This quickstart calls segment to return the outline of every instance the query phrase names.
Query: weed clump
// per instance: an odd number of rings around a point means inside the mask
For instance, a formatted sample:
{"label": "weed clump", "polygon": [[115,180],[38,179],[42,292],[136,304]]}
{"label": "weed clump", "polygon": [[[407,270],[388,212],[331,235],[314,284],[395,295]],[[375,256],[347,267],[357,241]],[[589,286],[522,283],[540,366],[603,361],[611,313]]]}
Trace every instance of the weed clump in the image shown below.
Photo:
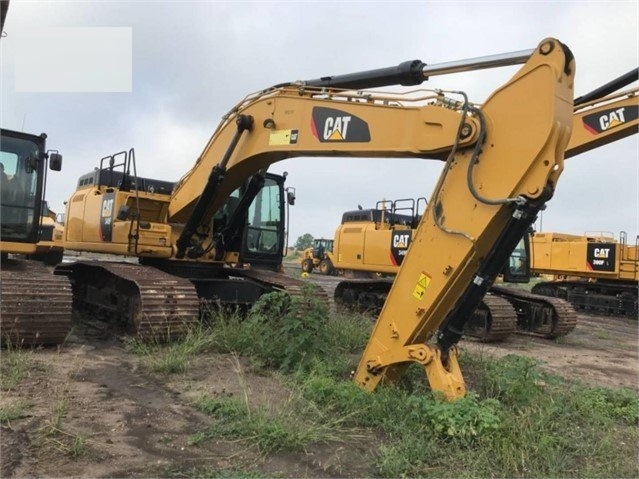
{"label": "weed clump", "polygon": [[286,293],[276,292],[262,296],[250,310],[248,320],[262,333],[254,337],[252,355],[258,358],[264,365],[289,372],[295,369],[306,369],[316,357],[326,354],[329,343],[329,336],[326,326],[329,315],[328,309],[313,296],[312,285],[308,284],[304,288],[300,297],[292,297]]}

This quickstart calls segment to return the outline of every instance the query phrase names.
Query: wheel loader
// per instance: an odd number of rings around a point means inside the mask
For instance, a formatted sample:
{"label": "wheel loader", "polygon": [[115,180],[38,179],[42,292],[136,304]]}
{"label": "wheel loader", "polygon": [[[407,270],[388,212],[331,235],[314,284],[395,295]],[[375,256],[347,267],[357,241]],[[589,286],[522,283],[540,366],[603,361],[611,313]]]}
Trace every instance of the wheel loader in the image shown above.
{"label": "wheel loader", "polygon": [[335,271],[330,258],[333,248],[333,239],[314,239],[312,246],[303,250],[301,259],[300,260],[302,273],[307,273],[309,274],[316,270],[325,275],[332,275]]}

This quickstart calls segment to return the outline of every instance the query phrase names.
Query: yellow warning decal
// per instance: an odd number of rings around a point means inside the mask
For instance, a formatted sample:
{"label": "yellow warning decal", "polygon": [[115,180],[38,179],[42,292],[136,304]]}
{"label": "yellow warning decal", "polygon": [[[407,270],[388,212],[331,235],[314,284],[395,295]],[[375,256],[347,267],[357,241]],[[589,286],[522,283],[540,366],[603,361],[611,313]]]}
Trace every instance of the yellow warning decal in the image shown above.
{"label": "yellow warning decal", "polygon": [[421,300],[423,296],[431,281],[431,278],[427,273],[421,272],[418,281],[413,291],[413,295],[416,299]]}
{"label": "yellow warning decal", "polygon": [[269,138],[269,146],[280,146],[293,144],[297,144],[298,134],[298,130],[286,129],[288,130],[276,130],[270,133]]}

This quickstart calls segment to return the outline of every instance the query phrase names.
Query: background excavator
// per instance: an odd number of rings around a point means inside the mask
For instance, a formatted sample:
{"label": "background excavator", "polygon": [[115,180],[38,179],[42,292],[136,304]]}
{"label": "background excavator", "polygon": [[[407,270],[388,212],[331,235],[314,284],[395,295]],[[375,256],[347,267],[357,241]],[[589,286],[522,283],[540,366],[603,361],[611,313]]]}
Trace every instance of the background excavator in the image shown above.
{"label": "background excavator", "polygon": [[[596,284],[591,281],[542,283],[533,288],[534,294],[494,285],[466,326],[466,334],[485,341],[500,340],[515,332],[553,338],[568,334],[576,325],[576,313],[566,302],[547,299],[541,296],[560,297],[582,308],[606,310],[621,310],[632,316],[637,315],[637,259],[636,246],[610,245],[611,258],[606,269],[593,272],[586,249],[590,248],[590,257],[597,245],[585,245],[586,239],[571,238],[575,243],[567,243],[566,237],[554,235],[546,246],[547,235],[532,236],[535,254],[530,253],[530,236],[515,249],[508,265],[525,264],[532,255],[534,272],[567,275],[572,271],[585,278],[600,278]],[[324,258],[314,258],[317,263],[324,262],[323,274],[337,273],[350,278],[339,282],[335,287],[334,298],[337,304],[375,312],[382,307],[392,284],[392,278],[398,271],[421,217],[426,200],[420,198],[389,201],[379,201],[373,209],[360,209],[345,212],[335,233],[332,252],[324,252]],[[636,69],[581,98],[575,107],[573,133],[565,156],[570,157],[625,137],[637,132],[637,88],[620,92],[616,90],[638,80]],[[526,283],[530,281],[530,270],[522,269],[517,277],[511,276],[507,281]]]}
{"label": "background excavator", "polygon": [[[383,305],[410,245],[426,202],[425,198],[378,201],[374,209],[359,209],[345,212],[335,233],[333,251],[324,253],[325,274],[337,273],[342,277],[332,292],[335,303],[338,307],[377,315]],[[565,301],[547,298],[538,298],[525,292],[507,290],[501,293],[496,292],[497,286],[493,286],[489,294],[485,296],[465,326],[465,335],[487,342],[500,341],[515,332],[549,338],[553,338],[567,334],[575,328],[577,319],[576,314]],[[513,252],[501,274],[507,283],[526,283],[530,280],[528,243],[522,241]]]}
{"label": "background excavator", "polygon": [[638,309],[639,255],[639,237],[635,238],[634,244],[628,244],[626,232],[621,232],[617,241],[613,235],[591,234],[583,236],[550,232],[538,232],[531,237],[531,268],[534,273],[554,275],[554,280],[539,282],[533,286],[532,291],[538,294],[567,299],[577,310],[594,311],[606,314],[626,316],[637,319]]}
{"label": "background excavator", "polygon": [[35,344],[62,343],[71,328],[71,287],[67,278],[54,275],[44,264],[55,264],[62,256],[61,239],[54,236],[54,222],[50,217],[45,198],[47,167],[55,171],[61,171],[62,157],[58,152],[46,152],[46,134],[35,135],[3,129],[0,132],[0,286],[0,330],[2,334],[2,341],[14,344]]}
{"label": "background excavator", "polygon": [[[532,290],[536,294],[564,298],[580,309],[599,311],[604,313],[626,315],[636,319],[638,310],[639,246],[637,238],[634,245],[627,243],[626,234],[622,232],[618,241],[611,241],[591,236],[577,237],[553,233],[535,233],[531,240],[532,245],[531,252],[532,272],[572,277],[571,280],[537,283]],[[639,92],[637,88],[624,91],[617,90],[639,79],[639,69],[636,68],[594,91],[575,100],[575,122],[570,143],[566,151],[567,158],[636,133],[639,127]]]}

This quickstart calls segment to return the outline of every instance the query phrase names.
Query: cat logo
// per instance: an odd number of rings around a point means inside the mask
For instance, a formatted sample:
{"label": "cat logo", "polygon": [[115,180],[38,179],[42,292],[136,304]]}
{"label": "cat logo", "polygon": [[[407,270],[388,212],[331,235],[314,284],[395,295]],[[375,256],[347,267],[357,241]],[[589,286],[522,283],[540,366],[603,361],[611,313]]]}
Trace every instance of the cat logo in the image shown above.
{"label": "cat logo", "polygon": [[395,231],[391,233],[390,258],[391,265],[398,266],[402,263],[404,258],[407,254],[408,248],[410,244],[412,235],[412,231],[408,230],[403,230],[399,231]]}
{"label": "cat logo", "polygon": [[356,116],[343,111],[331,108],[319,107],[314,107],[312,114],[311,130],[314,136],[321,142],[370,142],[370,132],[367,123]]}
{"label": "cat logo", "polygon": [[625,108],[620,108],[607,114],[602,115],[599,120],[601,129],[604,131],[614,127],[618,126],[626,121],[624,116],[624,112]]}
{"label": "cat logo", "polygon": [[587,247],[586,269],[593,271],[615,271],[616,267],[616,245],[613,243],[589,243]]}
{"label": "cat logo", "polygon": [[323,135],[323,140],[343,140],[347,137],[348,126],[352,118],[351,116],[340,116],[336,117],[328,117],[325,121]]}
{"label": "cat logo", "polygon": [[112,241],[112,236],[113,226],[112,224],[115,199],[115,193],[111,192],[109,193],[105,193],[103,197],[101,207],[100,230],[100,234],[102,241]]}
{"label": "cat logo", "polygon": [[631,105],[630,106],[618,108],[611,108],[594,114],[588,115],[583,118],[584,128],[591,133],[596,135],[620,126],[625,123],[633,121],[638,118],[639,106]]}
{"label": "cat logo", "polygon": [[109,218],[113,215],[112,214],[114,199],[112,198],[105,198],[102,205],[102,215],[100,215],[104,218]]}
{"label": "cat logo", "polygon": [[398,248],[407,248],[409,243],[410,238],[410,234],[401,234],[399,235],[395,235],[393,238],[393,247]]}

